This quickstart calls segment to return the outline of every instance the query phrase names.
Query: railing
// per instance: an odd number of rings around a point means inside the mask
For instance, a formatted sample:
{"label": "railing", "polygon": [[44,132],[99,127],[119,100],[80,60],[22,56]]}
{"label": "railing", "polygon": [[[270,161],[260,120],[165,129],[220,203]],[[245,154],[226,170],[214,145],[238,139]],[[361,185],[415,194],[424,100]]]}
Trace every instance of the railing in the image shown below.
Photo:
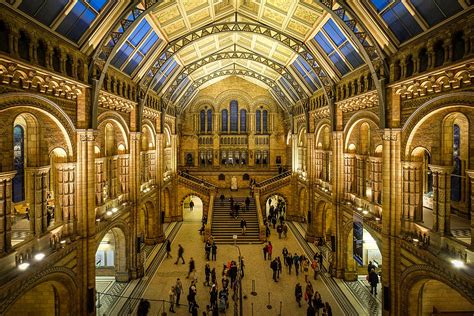
{"label": "railing", "polygon": [[178,175],[182,178],[184,178],[193,182],[196,184],[207,187],[207,188],[212,189],[216,189],[216,186],[212,183],[200,178],[194,176],[186,172],[182,171],[178,171]]}
{"label": "railing", "polygon": [[215,198],[217,191],[214,191],[216,192],[210,194],[209,203],[209,207],[207,215],[207,223],[205,229],[205,233],[206,241],[211,235],[212,225],[213,211],[213,207]]}
{"label": "railing", "polygon": [[262,209],[261,211],[260,197],[258,193],[255,193],[255,200],[257,213],[259,226],[259,240],[263,242],[265,241],[266,237],[266,229],[263,220]]}
{"label": "railing", "polygon": [[271,178],[265,180],[261,182],[256,184],[257,189],[258,188],[262,188],[272,183],[276,182],[289,176],[291,176],[292,172],[291,171],[287,171]]}

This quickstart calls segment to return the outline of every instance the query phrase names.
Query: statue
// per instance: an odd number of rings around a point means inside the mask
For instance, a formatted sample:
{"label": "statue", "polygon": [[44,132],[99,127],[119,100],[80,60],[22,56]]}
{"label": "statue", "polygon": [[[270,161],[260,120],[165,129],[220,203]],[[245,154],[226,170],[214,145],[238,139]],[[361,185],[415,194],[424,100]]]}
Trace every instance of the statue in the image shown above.
{"label": "statue", "polygon": [[234,191],[238,190],[237,178],[234,176],[232,176],[231,181],[231,190]]}

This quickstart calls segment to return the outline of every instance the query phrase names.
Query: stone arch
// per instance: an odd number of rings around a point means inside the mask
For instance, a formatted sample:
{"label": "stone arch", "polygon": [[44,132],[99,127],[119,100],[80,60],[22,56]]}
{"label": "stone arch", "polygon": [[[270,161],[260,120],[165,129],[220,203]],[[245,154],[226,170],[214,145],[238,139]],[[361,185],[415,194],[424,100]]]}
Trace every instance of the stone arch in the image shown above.
{"label": "stone arch", "polygon": [[323,237],[328,243],[330,240],[330,236],[334,235],[333,226],[335,225],[332,204],[324,199],[319,199],[315,204],[315,208],[313,216],[314,220],[312,224],[316,229],[315,230],[318,236],[316,237]]}
{"label": "stone arch", "polygon": [[45,115],[54,122],[59,129],[65,141],[68,155],[73,157],[75,148],[75,134],[76,130],[74,124],[67,114],[59,105],[44,97],[30,93],[20,92],[10,92],[0,95],[0,113],[12,108],[24,108],[30,111],[37,111]]}
{"label": "stone arch", "polygon": [[59,308],[60,315],[74,315],[80,313],[77,309],[78,303],[78,287],[76,281],[76,277],[73,271],[64,267],[51,267],[34,274],[15,285],[16,287],[13,291],[9,292],[7,297],[0,305],[0,313],[7,315],[22,314],[23,312],[16,310],[12,310],[17,304],[28,305],[22,302],[23,295],[35,290],[38,286],[47,285],[53,286],[56,290],[55,294],[59,296],[59,306],[54,306]]}
{"label": "stone arch", "polygon": [[276,191],[263,195],[261,201],[260,200],[261,208],[264,217],[265,215],[266,217],[268,199],[271,197],[276,195],[280,197],[284,200],[286,208],[286,216],[288,216],[288,210],[290,210],[290,207],[289,200],[286,196],[285,194],[280,191]]}
{"label": "stone arch", "polygon": [[220,93],[216,98],[214,102],[219,108],[221,108],[221,104],[223,106],[228,106],[228,104],[223,102],[228,101],[229,104],[231,102],[230,101],[234,99],[238,100],[242,100],[242,102],[239,102],[239,108],[245,108],[248,112],[250,108],[254,103],[254,101],[252,101],[252,97],[247,93],[241,90],[235,89],[230,89]]}
{"label": "stone arch", "polygon": [[[360,111],[351,117],[347,123],[344,129],[344,151],[348,150],[349,143],[352,134],[356,126],[361,122],[368,123],[372,131],[372,125],[376,131],[379,125],[379,119],[377,115],[371,112],[367,111]],[[372,144],[374,149],[377,144]]]}
{"label": "stone arch", "polygon": [[[119,115],[119,114],[112,111],[106,111],[108,112],[101,113],[98,117],[98,125],[96,129],[101,130],[103,126],[108,123],[112,123],[114,126],[118,128],[123,139],[122,139],[126,149],[130,148],[129,147],[128,135],[130,135],[130,131],[127,124],[123,118],[123,117]],[[121,143],[117,143],[117,147],[119,144]]]}
{"label": "stone arch", "polygon": [[146,122],[144,121],[142,125],[141,136],[141,149],[142,151],[146,151],[155,147],[156,147],[156,137],[155,139],[156,132],[153,126],[154,125],[149,124],[152,122]]}
{"label": "stone arch", "polygon": [[98,251],[102,241],[106,237],[110,234],[111,239],[107,240],[114,248],[114,270],[117,281],[128,281],[129,277],[128,278],[129,256],[126,255],[129,253],[130,249],[129,245],[131,236],[130,235],[127,223],[122,220],[116,220],[103,229],[96,239],[97,241],[96,252]]}
{"label": "stone arch", "polygon": [[[320,142],[324,148],[324,144],[320,141],[322,141],[321,137],[325,136],[326,130],[325,130],[328,126],[329,130],[329,147],[332,142],[331,135],[331,123],[329,119],[324,119],[320,121],[319,121],[317,125],[315,127],[315,148],[318,148]],[[329,149],[331,148],[327,148],[325,149]]]}
{"label": "stone arch", "polygon": [[[402,314],[407,315],[421,315],[418,307],[420,304],[419,298],[420,299],[425,289],[422,287],[430,281],[436,281],[444,285],[445,289],[440,293],[443,297],[447,297],[445,292],[450,289],[459,295],[458,301],[462,296],[470,306],[470,311],[474,311],[474,292],[472,286],[463,286],[467,284],[452,276],[447,271],[438,269],[430,265],[414,265],[407,268],[402,274],[400,278],[400,288],[405,290],[400,291],[401,295],[400,299]],[[442,299],[437,301],[444,301]]]}
{"label": "stone arch", "polygon": [[[192,191],[193,192],[187,192],[180,198],[180,202],[178,206],[180,211],[181,213],[182,211],[183,220],[190,220],[189,219],[189,213],[187,218],[185,219],[185,213],[184,211],[185,201],[192,196],[199,198],[202,204],[202,215],[199,217],[198,215],[200,214],[198,214],[191,216],[191,220],[194,221],[198,219],[194,216],[198,216],[200,222],[204,216],[208,217],[209,205],[208,198],[204,196],[200,193]],[[195,209],[198,204],[194,199]]]}
{"label": "stone arch", "polygon": [[442,110],[442,109],[454,107],[467,108],[472,109],[472,101],[474,97],[474,93],[470,91],[465,91],[461,92],[451,93],[436,97],[424,103],[413,112],[405,122],[402,127],[402,146],[405,146],[405,151],[404,156],[408,159],[413,138],[419,128],[428,118]]}
{"label": "stone arch", "polygon": [[154,203],[150,199],[141,204],[138,216],[138,236],[141,237],[141,241],[147,244],[151,241],[153,241],[155,235],[154,230],[160,215],[158,213]]}

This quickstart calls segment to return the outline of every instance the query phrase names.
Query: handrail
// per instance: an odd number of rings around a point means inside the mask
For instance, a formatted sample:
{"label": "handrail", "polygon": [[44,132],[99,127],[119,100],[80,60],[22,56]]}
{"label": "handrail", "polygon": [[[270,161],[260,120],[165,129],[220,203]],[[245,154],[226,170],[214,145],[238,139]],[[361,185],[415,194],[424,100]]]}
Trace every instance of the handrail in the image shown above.
{"label": "handrail", "polygon": [[209,209],[207,215],[207,223],[205,229],[205,235],[206,241],[211,235],[212,225],[213,211],[213,207],[215,198],[217,191],[213,192],[215,193],[210,192],[209,203]]}
{"label": "handrail", "polygon": [[178,175],[199,184],[203,184],[207,187],[216,188],[216,186],[212,183],[200,178],[194,176],[184,171],[178,170]]}
{"label": "handrail", "polygon": [[255,201],[258,219],[259,227],[259,240],[263,242],[265,241],[266,237],[266,230],[265,226],[263,222],[263,217],[261,209],[260,198],[259,193],[257,192],[255,192]]}
{"label": "handrail", "polygon": [[257,183],[256,182],[256,187],[259,188],[261,188],[265,186],[270,184],[287,177],[287,176],[291,176],[292,172],[293,171],[287,171],[273,177],[262,181],[263,182]]}

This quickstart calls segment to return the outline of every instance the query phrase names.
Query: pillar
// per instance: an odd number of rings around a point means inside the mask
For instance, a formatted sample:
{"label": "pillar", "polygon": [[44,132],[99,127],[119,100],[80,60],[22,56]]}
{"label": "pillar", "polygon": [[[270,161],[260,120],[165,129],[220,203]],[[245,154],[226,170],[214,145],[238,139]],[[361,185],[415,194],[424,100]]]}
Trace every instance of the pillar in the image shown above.
{"label": "pillar", "polygon": [[422,221],[422,187],[421,174],[422,162],[403,162],[403,211],[402,216],[405,221]]}
{"label": "pillar", "polygon": [[471,241],[469,249],[474,252],[474,170],[466,170],[466,174],[467,174],[470,180],[470,203],[471,223]]}
{"label": "pillar", "polygon": [[29,205],[30,212],[30,227],[35,236],[39,237],[47,231],[47,192],[49,189],[49,174],[50,166],[45,166],[41,167],[29,167],[25,168],[25,174],[27,179],[25,188],[26,194],[26,200]]}
{"label": "pillar", "polygon": [[349,200],[349,193],[350,193],[354,192],[354,188],[355,168],[355,155],[353,154],[347,154],[347,153],[343,155],[344,163],[344,167],[343,165],[344,171],[344,197]]}
{"label": "pillar", "polygon": [[12,180],[16,173],[16,171],[9,171],[0,173],[0,257],[4,254],[10,252],[11,248],[11,229],[12,189]]}
{"label": "pillar", "polygon": [[447,236],[451,235],[450,225],[451,191],[451,173],[454,166],[434,165],[429,165],[430,170],[433,172],[433,227],[432,231],[438,232],[440,236]]}
{"label": "pillar", "polygon": [[55,166],[57,170],[57,189],[55,193],[55,220],[64,224],[63,235],[71,235],[76,233],[76,222],[74,198],[75,191],[75,163],[56,163]]}
{"label": "pillar", "polygon": [[[308,225],[308,229],[305,237],[308,242],[314,242],[316,237],[322,237],[322,233],[318,227],[320,227],[322,223],[316,223],[315,218],[317,218],[315,215],[316,210],[315,207],[315,195],[314,191],[316,176],[316,171],[315,164],[317,152],[314,149],[314,134],[309,132],[306,134],[307,146],[308,149],[306,157],[304,157],[307,161],[306,166],[307,164],[307,211],[310,215],[307,219],[311,221]],[[297,185],[298,185],[298,181],[295,181],[296,188],[292,190],[294,194],[298,194]],[[295,202],[298,200],[299,196],[296,196]],[[295,179],[297,180],[297,175],[295,174]]]}

